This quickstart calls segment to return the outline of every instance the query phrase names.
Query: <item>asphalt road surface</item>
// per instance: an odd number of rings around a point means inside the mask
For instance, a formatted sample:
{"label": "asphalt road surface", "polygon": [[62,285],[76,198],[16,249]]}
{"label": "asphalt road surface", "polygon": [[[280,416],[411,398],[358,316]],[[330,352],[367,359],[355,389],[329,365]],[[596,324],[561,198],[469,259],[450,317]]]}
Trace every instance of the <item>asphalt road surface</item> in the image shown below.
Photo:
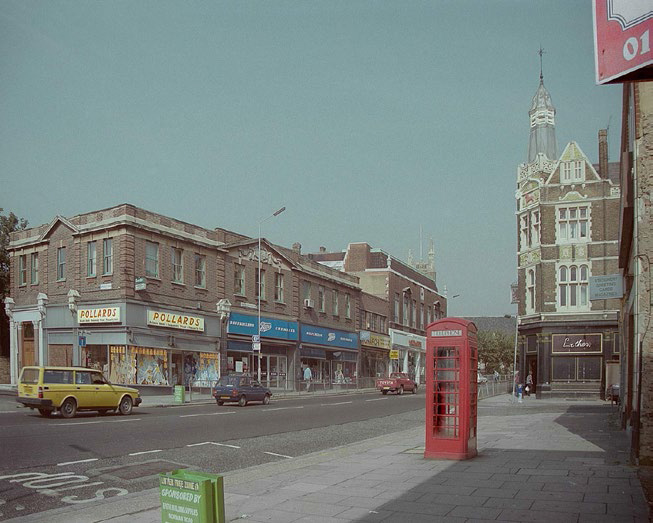
{"label": "asphalt road surface", "polygon": [[158,483],[158,473],[187,468],[216,474],[278,460],[286,460],[317,451],[424,424],[424,394],[396,396],[371,393],[332,397],[308,397],[273,401],[267,406],[253,404],[243,408],[228,405],[200,404],[166,407],[136,408],[131,416],[110,415],[100,416],[95,413],[81,413],[75,419],[41,418],[36,411],[24,410],[0,414],[0,441],[2,458],[0,462],[0,521],[69,504],[86,503],[155,487]]}

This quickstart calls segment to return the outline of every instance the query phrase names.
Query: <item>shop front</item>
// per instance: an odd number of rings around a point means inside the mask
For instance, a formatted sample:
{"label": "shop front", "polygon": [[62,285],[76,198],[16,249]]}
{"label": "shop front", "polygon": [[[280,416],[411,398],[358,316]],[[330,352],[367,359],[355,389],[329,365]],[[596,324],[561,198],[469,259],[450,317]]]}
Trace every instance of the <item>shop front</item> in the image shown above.
{"label": "shop front", "polygon": [[360,373],[362,378],[370,378],[385,377],[389,375],[391,338],[388,336],[364,330],[360,332],[361,358]]}
{"label": "shop front", "polygon": [[313,386],[320,388],[329,388],[334,385],[351,384],[355,383],[358,376],[359,339],[357,333],[309,325],[300,324],[300,345],[299,350],[300,364],[297,370],[297,379],[302,382],[303,376],[303,370],[308,366],[311,370]]}
{"label": "shop front", "polygon": [[75,316],[71,316],[67,307],[57,306],[48,307],[45,319],[47,346],[47,365],[73,365],[73,353],[78,350],[80,365],[102,370],[111,382],[118,384],[168,387],[174,385],[211,386],[219,377],[219,361],[218,344],[220,324],[217,318],[178,311],[149,307],[143,303],[116,303],[79,306]]}
{"label": "shop front", "polygon": [[227,363],[227,372],[248,372],[257,377],[260,366],[261,383],[272,389],[286,390],[293,388],[293,367],[294,355],[297,349],[298,331],[298,323],[278,318],[261,317],[260,337],[260,351],[253,351],[253,339],[259,333],[257,316],[238,313],[231,313],[228,324]]}
{"label": "shop front", "polygon": [[424,383],[425,363],[426,337],[415,334],[394,329],[389,329],[392,349],[398,351],[398,360],[391,360],[391,372],[395,371],[408,373],[418,384]]}

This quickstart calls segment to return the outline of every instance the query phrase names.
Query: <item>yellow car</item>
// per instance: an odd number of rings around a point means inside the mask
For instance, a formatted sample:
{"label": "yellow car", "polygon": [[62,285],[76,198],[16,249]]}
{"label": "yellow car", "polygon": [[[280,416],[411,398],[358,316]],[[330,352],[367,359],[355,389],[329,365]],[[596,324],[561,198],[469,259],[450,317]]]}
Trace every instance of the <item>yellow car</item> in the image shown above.
{"label": "yellow car", "polygon": [[125,416],[131,414],[133,408],[142,402],[137,389],[111,384],[99,370],[73,367],[45,367],[29,366],[22,369],[18,385],[18,402],[31,409],[37,409],[42,416],[47,417],[58,410],[64,418],[72,418],[80,410],[93,410],[103,414],[109,411],[118,411]]}

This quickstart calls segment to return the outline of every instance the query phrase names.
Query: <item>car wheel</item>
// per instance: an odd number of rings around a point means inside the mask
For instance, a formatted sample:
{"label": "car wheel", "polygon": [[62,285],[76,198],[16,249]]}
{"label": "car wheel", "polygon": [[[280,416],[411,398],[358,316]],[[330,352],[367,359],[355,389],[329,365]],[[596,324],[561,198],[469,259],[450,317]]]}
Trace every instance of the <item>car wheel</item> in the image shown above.
{"label": "car wheel", "polygon": [[217,405],[219,406],[223,406],[224,405],[224,401],[220,400],[215,400],[217,401]]}
{"label": "car wheel", "polygon": [[388,391],[386,390],[382,390],[384,391],[381,391],[383,395],[387,395]]}
{"label": "car wheel", "polygon": [[247,400],[245,395],[241,395],[238,401],[238,405],[241,407],[245,407],[247,404]]}
{"label": "car wheel", "polygon": [[38,409],[40,415],[44,417],[49,417],[52,415],[52,411],[48,409]]}
{"label": "car wheel", "polygon": [[65,418],[72,418],[76,415],[77,409],[77,404],[74,398],[67,398],[63,403],[60,408],[61,415]]}
{"label": "car wheel", "polygon": [[130,396],[124,396],[121,401],[119,405],[119,412],[123,415],[127,415],[131,414],[133,408],[133,404],[132,400]]}
{"label": "car wheel", "polygon": [[419,386],[415,385],[412,391],[413,394],[416,394],[418,389],[418,387]]}
{"label": "car wheel", "polygon": [[269,405],[270,401],[270,395],[268,394],[266,394],[263,399],[263,405]]}
{"label": "car wheel", "polygon": [[397,393],[399,395],[403,395],[404,391],[403,384],[399,389]]}

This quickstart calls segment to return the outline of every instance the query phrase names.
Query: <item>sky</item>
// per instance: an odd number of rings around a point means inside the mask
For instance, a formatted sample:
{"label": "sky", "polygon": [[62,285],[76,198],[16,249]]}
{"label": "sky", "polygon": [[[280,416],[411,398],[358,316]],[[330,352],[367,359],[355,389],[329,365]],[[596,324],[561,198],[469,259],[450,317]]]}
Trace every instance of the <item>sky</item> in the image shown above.
{"label": "sky", "polygon": [[434,239],[438,290],[448,295],[450,316],[493,316],[516,313],[510,302],[510,284],[517,279],[515,199],[517,168],[527,157],[530,103],[539,83],[542,46],[544,83],[556,108],[556,130],[559,155],[569,141],[575,141],[594,164],[598,162],[598,131],[609,126],[610,161],[618,161],[621,114],[621,87],[595,85],[591,0],[476,0],[168,1],[63,1],[3,0],[0,4],[0,207],[29,221],[30,226],[126,203],[207,228],[221,227],[257,237],[259,222],[284,205],[287,211],[262,223],[262,236],[287,247],[299,241],[303,252],[342,251],[352,242],[365,242],[402,260],[426,257],[429,237]]}

